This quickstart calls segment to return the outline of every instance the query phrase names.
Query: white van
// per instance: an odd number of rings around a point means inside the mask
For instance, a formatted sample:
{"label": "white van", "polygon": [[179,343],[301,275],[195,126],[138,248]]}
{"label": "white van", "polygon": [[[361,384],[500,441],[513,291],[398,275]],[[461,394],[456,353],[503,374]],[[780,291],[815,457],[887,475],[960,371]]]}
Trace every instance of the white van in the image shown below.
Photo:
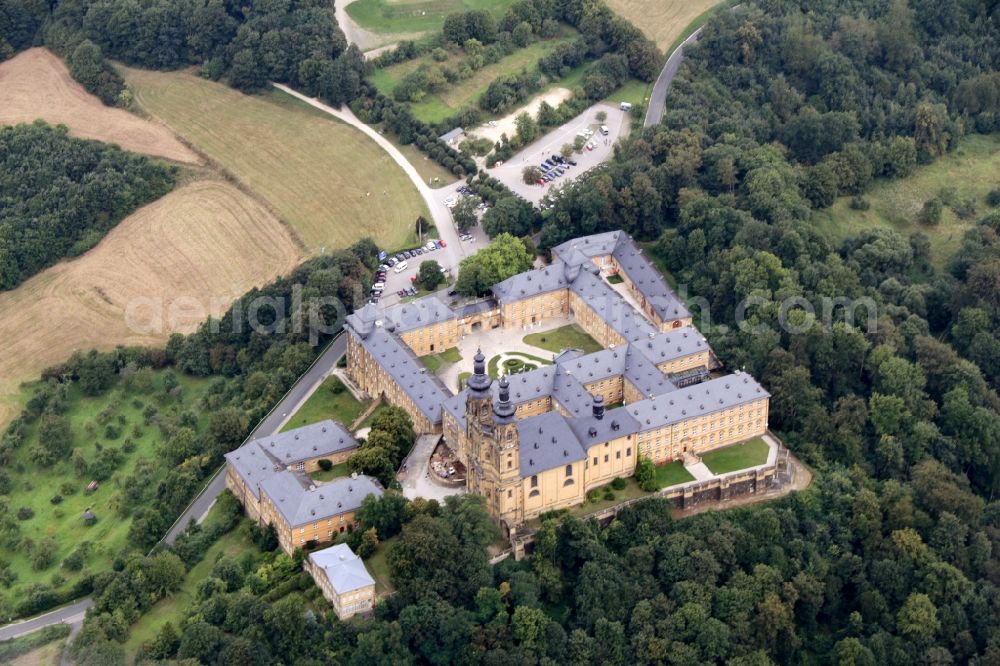
{"label": "white van", "polygon": [[600,130],[603,135],[608,136],[609,134],[609,130],[607,126],[605,125],[600,125]]}
{"label": "white van", "polygon": [[394,272],[398,274],[404,272],[408,267],[408,261],[403,261],[399,263],[393,268]]}

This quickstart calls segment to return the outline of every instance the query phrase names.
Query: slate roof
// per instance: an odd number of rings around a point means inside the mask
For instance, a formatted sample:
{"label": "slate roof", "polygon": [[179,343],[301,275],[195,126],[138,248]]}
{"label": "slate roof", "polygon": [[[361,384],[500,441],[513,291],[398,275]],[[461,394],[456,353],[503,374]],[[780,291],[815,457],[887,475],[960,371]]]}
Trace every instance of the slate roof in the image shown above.
{"label": "slate roof", "polygon": [[602,256],[613,256],[622,270],[636,288],[644,297],[661,319],[668,320],[690,317],[690,313],[666,282],[662,276],[628,234],[622,231],[613,231],[570,240],[552,248],[553,256],[568,262],[571,257],[585,256],[589,259]]}
{"label": "slate roof", "polygon": [[584,451],[595,445],[640,432],[640,425],[638,420],[628,413],[627,406],[605,411],[603,418],[599,419],[591,414],[579,418],[567,419],[568,423]]}
{"label": "slate roof", "polygon": [[338,544],[331,547],[311,553],[309,558],[314,567],[322,569],[330,583],[333,590],[339,595],[376,584],[374,580],[367,570],[362,560],[345,544]]}
{"label": "slate roof", "polygon": [[329,419],[320,422],[255,440],[263,451],[271,457],[275,463],[285,467],[310,459],[330,455],[357,448],[358,444],[351,434],[339,423]]}
{"label": "slate roof", "polygon": [[231,466],[250,489],[254,497],[259,500],[258,485],[265,479],[275,473],[275,464],[273,459],[266,454],[260,446],[258,440],[254,440],[235,450],[225,454],[227,464]]}
{"label": "slate roof", "polygon": [[431,295],[405,304],[399,304],[384,310],[382,314],[383,326],[398,333],[402,333],[447,320],[456,319],[456,315],[453,310],[435,295]]}
{"label": "slate roof", "polygon": [[368,351],[379,365],[406,394],[413,402],[421,413],[432,423],[441,423],[441,404],[452,394],[434,374],[428,371],[425,365],[397,335],[388,331],[383,327],[377,326],[365,337],[358,335],[349,322],[349,330]]}
{"label": "slate roof", "polygon": [[532,296],[553,291],[567,287],[569,283],[566,274],[566,265],[562,262],[554,262],[548,266],[524,272],[513,276],[495,285],[491,289],[497,300],[501,303],[516,301]]}
{"label": "slate roof", "polygon": [[305,479],[289,470],[275,473],[262,481],[260,485],[261,489],[268,497],[291,528],[359,509],[363,498],[371,494],[380,497],[383,492],[378,482],[371,477],[360,475],[356,478],[340,478],[319,486],[310,486]]}
{"label": "slate roof", "polygon": [[520,445],[520,473],[523,478],[537,474],[549,469],[586,459],[586,452],[581,446],[565,417],[557,412],[548,412],[519,421],[517,427]]}
{"label": "slate roof", "polygon": [[632,416],[639,421],[641,431],[646,431],[729,408],[771,396],[751,375],[741,372],[713,379],[654,398],[629,404],[625,407]]}

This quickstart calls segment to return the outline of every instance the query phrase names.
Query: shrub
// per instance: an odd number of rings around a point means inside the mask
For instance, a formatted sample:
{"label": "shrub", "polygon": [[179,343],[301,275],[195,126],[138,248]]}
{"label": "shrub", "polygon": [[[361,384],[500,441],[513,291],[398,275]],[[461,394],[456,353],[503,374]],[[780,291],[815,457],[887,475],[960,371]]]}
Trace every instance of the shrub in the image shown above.
{"label": "shrub", "polygon": [[64,496],[69,496],[74,495],[77,491],[76,485],[71,482],[64,482],[60,487],[60,494]]}
{"label": "shrub", "polygon": [[57,494],[50,498],[50,503],[54,505],[58,505],[59,504],[63,501],[63,497],[61,495]]}
{"label": "shrub", "polygon": [[865,198],[856,195],[851,198],[849,203],[849,207],[854,210],[863,211],[870,209],[870,204]]}
{"label": "shrub", "polygon": [[598,489],[593,489],[587,493],[587,500],[591,502],[595,502],[599,501],[602,492]]}
{"label": "shrub", "polygon": [[920,221],[925,224],[932,225],[936,225],[941,222],[943,207],[942,201],[938,198],[933,198],[925,202],[919,216]]}
{"label": "shrub", "polygon": [[136,446],[132,439],[126,439],[123,443],[121,448],[124,453],[130,453],[135,452]]}
{"label": "shrub", "polygon": [[1000,188],[997,188],[990,191],[986,196],[986,201],[989,206],[995,207],[1000,206]]}
{"label": "shrub", "polygon": [[121,434],[121,429],[114,425],[109,423],[105,428],[104,435],[106,439],[113,440],[117,439]]}
{"label": "shrub", "polygon": [[30,507],[22,506],[18,510],[16,515],[17,519],[22,521],[30,519],[36,514]]}
{"label": "shrub", "polygon": [[615,499],[615,495],[610,487],[605,487],[603,494],[603,499],[611,501]]}
{"label": "shrub", "polygon": [[626,485],[626,480],[620,477],[616,477],[610,484],[613,489],[619,491],[625,489]]}
{"label": "shrub", "polygon": [[333,468],[333,463],[328,459],[319,459],[318,464],[321,470],[325,471],[329,471]]}

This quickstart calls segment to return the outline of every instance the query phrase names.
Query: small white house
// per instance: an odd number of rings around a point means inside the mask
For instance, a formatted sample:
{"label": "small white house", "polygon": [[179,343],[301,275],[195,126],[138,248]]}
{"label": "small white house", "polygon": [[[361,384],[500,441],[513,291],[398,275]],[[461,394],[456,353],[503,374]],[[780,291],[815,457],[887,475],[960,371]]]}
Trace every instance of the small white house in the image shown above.
{"label": "small white house", "polygon": [[337,615],[341,620],[345,620],[359,613],[367,613],[373,611],[375,599],[375,581],[368,572],[362,560],[345,544],[339,544],[311,553],[306,563],[306,569],[320,588],[325,598],[332,604]]}

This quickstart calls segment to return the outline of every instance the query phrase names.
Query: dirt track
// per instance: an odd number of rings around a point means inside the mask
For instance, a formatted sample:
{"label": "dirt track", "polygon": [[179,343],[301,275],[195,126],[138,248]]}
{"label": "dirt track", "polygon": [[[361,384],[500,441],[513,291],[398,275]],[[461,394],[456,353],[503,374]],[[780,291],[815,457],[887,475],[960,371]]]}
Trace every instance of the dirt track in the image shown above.
{"label": "dirt track", "polygon": [[200,163],[199,157],[184,145],[165,127],[122,110],[105,106],[71,78],[65,64],[55,55],[43,48],[33,48],[19,54],[10,60],[0,63],[0,123],[10,125],[42,119],[52,124],[65,124],[73,136],[113,143],[127,150],[166,158],[185,163]]}

